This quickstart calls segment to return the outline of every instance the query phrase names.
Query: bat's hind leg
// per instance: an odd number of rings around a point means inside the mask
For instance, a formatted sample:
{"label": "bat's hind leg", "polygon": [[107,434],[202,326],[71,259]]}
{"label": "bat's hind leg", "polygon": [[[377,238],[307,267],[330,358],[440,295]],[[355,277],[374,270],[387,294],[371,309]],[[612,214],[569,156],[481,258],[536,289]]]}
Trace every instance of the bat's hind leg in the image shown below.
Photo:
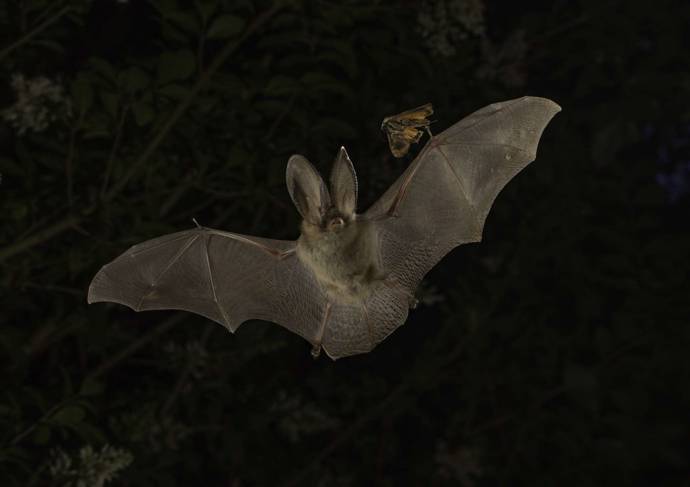
{"label": "bat's hind leg", "polygon": [[331,303],[327,302],[323,317],[314,343],[311,352],[312,358],[317,359],[320,355],[322,346],[321,346],[326,325],[330,316],[331,308]]}

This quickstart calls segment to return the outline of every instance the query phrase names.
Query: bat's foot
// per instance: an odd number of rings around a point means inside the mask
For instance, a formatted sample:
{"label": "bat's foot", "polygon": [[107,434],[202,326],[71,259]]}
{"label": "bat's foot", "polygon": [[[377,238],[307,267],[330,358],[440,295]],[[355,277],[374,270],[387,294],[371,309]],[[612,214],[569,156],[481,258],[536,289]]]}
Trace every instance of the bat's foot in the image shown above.
{"label": "bat's foot", "polygon": [[318,345],[314,345],[312,349],[311,350],[311,354],[313,358],[313,359],[317,360],[320,355],[321,351],[321,346],[320,344]]}

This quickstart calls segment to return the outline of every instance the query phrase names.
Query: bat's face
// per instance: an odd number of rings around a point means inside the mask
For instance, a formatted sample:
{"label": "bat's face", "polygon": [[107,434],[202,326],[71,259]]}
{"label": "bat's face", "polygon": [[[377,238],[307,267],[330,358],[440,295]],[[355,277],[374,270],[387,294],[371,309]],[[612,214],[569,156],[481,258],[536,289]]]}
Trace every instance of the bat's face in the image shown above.
{"label": "bat's face", "polygon": [[372,225],[368,221],[357,218],[355,211],[357,192],[357,183],[355,171],[345,149],[341,148],[332,168],[330,179],[330,192],[318,173],[306,159],[300,156],[294,156],[288,161],[287,176],[288,189],[297,209],[303,217],[297,248],[297,256],[314,274],[334,300],[350,302],[360,300],[370,292],[372,282],[379,277],[376,247],[378,242]]}
{"label": "bat's face", "polygon": [[321,229],[326,232],[339,233],[348,227],[352,220],[352,215],[343,215],[336,207],[332,206],[326,213],[325,217],[322,220]]}
{"label": "bat's face", "polygon": [[352,227],[352,220],[349,220],[346,216],[339,213],[336,208],[332,207],[316,225],[305,218],[301,226],[301,233],[311,240],[316,241],[323,239],[333,240],[338,238]]}
{"label": "bat's face", "polygon": [[288,162],[286,174],[286,181],[290,195],[298,211],[302,215],[304,222],[325,232],[340,232],[349,225],[355,218],[355,213],[357,194],[357,182],[355,170],[344,148],[342,146],[332,167],[330,182],[330,191],[319,174],[305,157],[297,155],[292,156]]}

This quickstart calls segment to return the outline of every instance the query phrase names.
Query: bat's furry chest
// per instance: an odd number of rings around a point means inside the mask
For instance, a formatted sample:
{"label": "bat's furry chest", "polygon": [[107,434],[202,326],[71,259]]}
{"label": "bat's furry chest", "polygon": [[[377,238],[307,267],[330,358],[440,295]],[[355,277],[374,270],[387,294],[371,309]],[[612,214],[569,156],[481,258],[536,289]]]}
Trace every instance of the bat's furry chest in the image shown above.
{"label": "bat's furry chest", "polygon": [[384,279],[378,260],[378,240],[373,226],[364,222],[354,222],[340,232],[324,232],[312,231],[304,226],[297,247],[297,255],[306,266],[310,268],[319,282],[332,299],[343,302],[361,301],[368,296],[376,282]]}

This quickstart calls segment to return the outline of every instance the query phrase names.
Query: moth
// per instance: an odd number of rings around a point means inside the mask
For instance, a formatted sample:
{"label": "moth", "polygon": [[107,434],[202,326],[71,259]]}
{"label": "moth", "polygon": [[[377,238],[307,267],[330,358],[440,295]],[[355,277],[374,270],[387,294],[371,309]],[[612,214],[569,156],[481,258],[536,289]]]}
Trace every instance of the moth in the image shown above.
{"label": "moth", "polygon": [[416,108],[402,112],[402,113],[384,118],[380,129],[386,132],[390,149],[394,157],[400,158],[407,154],[411,145],[418,143],[423,134],[422,130],[426,130],[431,137],[429,116],[433,114],[433,107],[431,102]]}
{"label": "moth", "polygon": [[413,161],[381,197],[365,213],[356,213],[358,186],[354,167],[344,147],[340,147],[331,171],[328,187],[315,168],[303,156],[293,155],[287,163],[286,177],[288,192],[302,218],[298,240],[277,240],[229,232],[202,226],[156,238],[134,246],[98,271],[89,288],[87,302],[109,301],[126,305],[135,310],[175,309],[191,311],[215,321],[234,333],[245,320],[256,319],[276,322],[310,342],[315,358],[322,349],[333,359],[368,352],[406,321],[409,309],[415,305],[414,293],[423,276],[457,245],[481,241],[484,222],[499,192],[517,173],[535,159],[538,143],[546,125],[561,108],[546,98],[524,97],[483,107],[429,140]]}

